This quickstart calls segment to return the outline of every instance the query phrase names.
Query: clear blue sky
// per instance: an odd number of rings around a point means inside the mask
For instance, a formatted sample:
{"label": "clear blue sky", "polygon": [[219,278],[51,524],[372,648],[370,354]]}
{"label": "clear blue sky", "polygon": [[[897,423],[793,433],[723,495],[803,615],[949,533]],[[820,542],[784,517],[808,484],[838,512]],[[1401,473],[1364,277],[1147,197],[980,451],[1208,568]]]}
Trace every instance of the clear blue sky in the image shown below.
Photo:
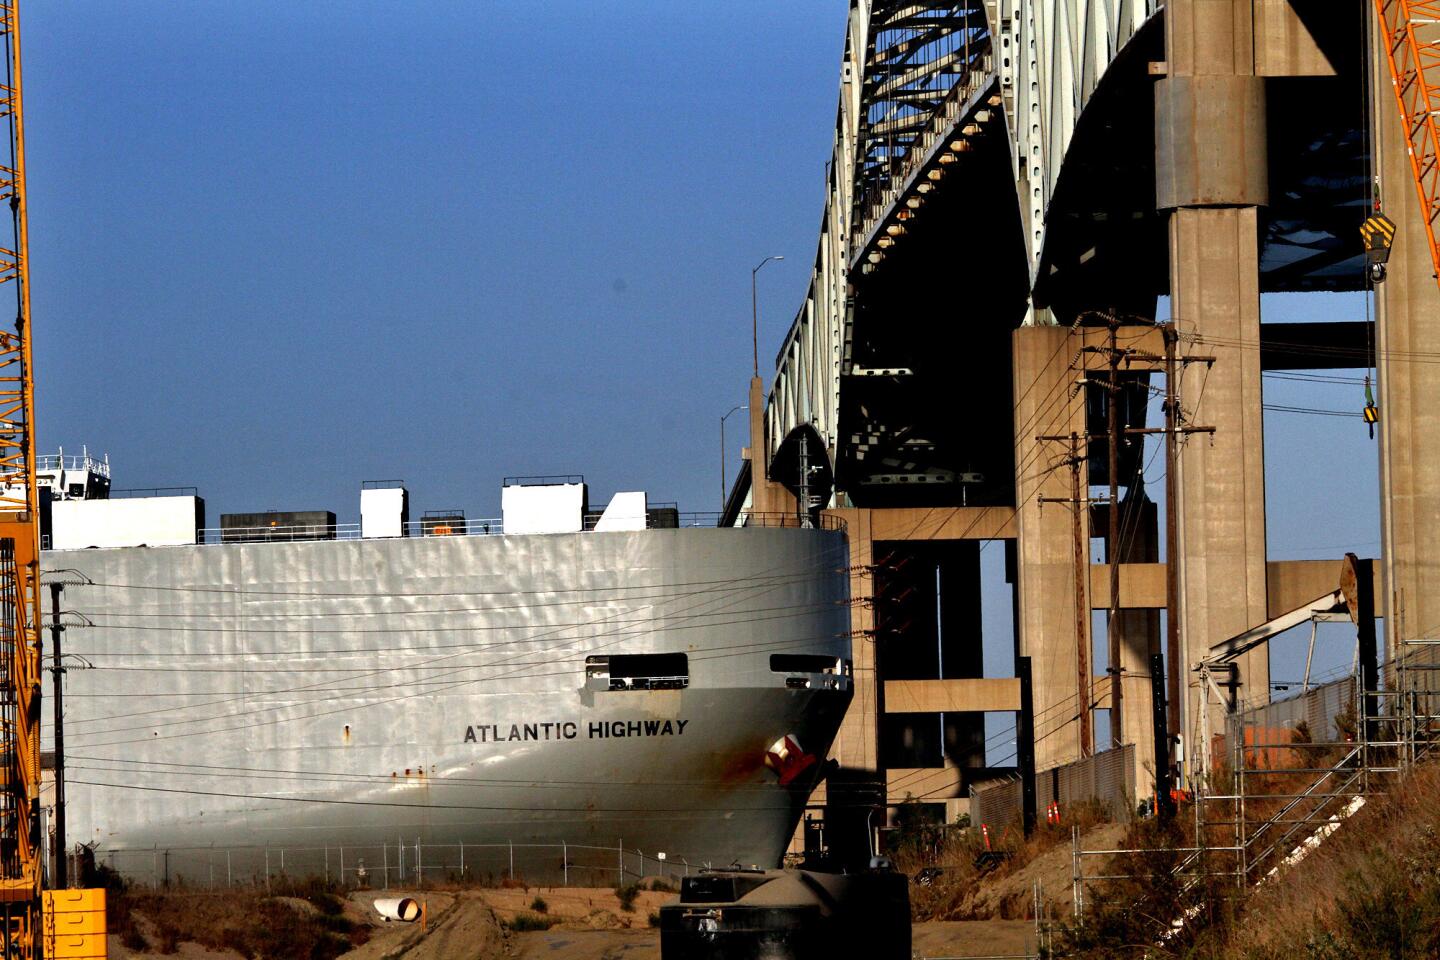
{"label": "clear blue sky", "polygon": [[[119,487],[198,485],[210,511],[325,508],[355,519],[362,479],[405,478],[416,509],[463,506],[474,516],[496,514],[503,475],[583,472],[601,501],[616,489],[643,489],[692,511],[719,509],[718,416],[744,399],[750,368],[750,268],[768,253],[788,256],[761,273],[762,367],[772,359],[803,295],[822,208],[847,7],[844,1],[710,3],[463,0],[388,2],[67,2],[27,3],[23,16],[40,447],[110,453]],[[737,455],[744,421],[730,420]]]}
{"label": "clear blue sky", "polygon": [[[362,479],[405,478],[416,510],[461,506],[472,516],[495,516],[503,475],[584,472],[601,501],[615,489],[640,489],[692,511],[718,508],[718,417],[743,399],[750,366],[750,268],[771,253],[788,257],[761,273],[761,369],[766,372],[801,300],[815,248],[835,114],[846,0],[710,3],[495,0],[304,2],[188,0],[106,3],[53,0],[23,10],[40,447],[110,453],[118,486],[198,485],[211,512],[326,508],[354,520]],[[1266,415],[1270,546],[1274,558],[1378,553],[1375,449],[1358,420],[1275,413]],[[1358,412],[1358,386],[1266,381],[1266,401]],[[1363,319],[1360,297],[1267,297],[1266,319]],[[1008,648],[1008,603],[987,585],[987,647]],[[731,468],[744,437],[743,418],[732,418]],[[1277,679],[1295,673],[1293,651],[1277,659]]]}

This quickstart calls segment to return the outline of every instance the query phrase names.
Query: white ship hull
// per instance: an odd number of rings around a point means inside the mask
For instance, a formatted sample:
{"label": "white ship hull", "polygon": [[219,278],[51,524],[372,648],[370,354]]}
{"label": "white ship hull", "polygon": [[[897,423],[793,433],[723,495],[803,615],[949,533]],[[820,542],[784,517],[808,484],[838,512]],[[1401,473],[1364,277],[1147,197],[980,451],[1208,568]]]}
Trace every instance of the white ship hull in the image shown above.
{"label": "white ship hull", "polygon": [[[845,539],[838,531],[754,528],[214,545],[69,551],[46,554],[45,569],[75,569],[63,604],[95,625],[67,631],[67,648],[95,666],[69,672],[66,701],[68,840],[93,845],[99,859],[135,876],[213,877],[222,853],[229,876],[287,856],[289,873],[336,869],[342,846],[377,872],[414,851],[452,872],[468,846],[467,871],[506,872],[516,845],[519,873],[617,861],[616,848],[642,853],[653,873],[660,853],[669,864],[776,864],[795,828],[850,696]],[[638,665],[678,661],[623,659],[646,654],[684,654],[683,675],[622,676]],[[787,736],[800,746],[782,763],[766,762],[767,749]]]}

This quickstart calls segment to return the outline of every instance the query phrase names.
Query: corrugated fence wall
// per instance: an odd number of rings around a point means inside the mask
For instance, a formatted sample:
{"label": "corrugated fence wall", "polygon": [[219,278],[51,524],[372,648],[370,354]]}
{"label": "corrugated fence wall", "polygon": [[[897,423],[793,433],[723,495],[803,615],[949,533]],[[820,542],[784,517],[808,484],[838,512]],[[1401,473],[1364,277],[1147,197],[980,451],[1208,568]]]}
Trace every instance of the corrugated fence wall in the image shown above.
{"label": "corrugated fence wall", "polygon": [[[1338,740],[1353,734],[1353,720],[1358,704],[1358,677],[1351,675],[1317,686],[1293,697],[1242,711],[1228,719],[1226,740],[1233,744],[1241,727],[1272,731],[1293,730],[1303,722],[1312,741]],[[1403,665],[1399,660],[1381,665],[1381,689],[1429,693],[1440,691],[1440,645],[1416,645],[1407,648],[1402,655]],[[1378,710],[1382,716],[1395,712],[1395,700],[1392,696],[1379,698]],[[1336,720],[1342,717],[1351,717],[1348,730],[1337,729]]]}
{"label": "corrugated fence wall", "polygon": [[1229,718],[1228,727],[1228,742],[1234,743],[1239,727],[1255,727],[1272,730],[1294,730],[1302,721],[1308,729],[1311,740],[1322,741],[1337,739],[1336,718],[1345,715],[1354,716],[1357,692],[1357,678],[1350,676],[1314,687],[1298,696],[1245,710]]}
{"label": "corrugated fence wall", "polygon": [[[1108,808],[1113,816],[1125,817],[1135,801],[1136,787],[1134,780],[1134,744],[1127,744],[1120,748],[1101,752],[1089,758],[1037,773],[1037,817],[1043,817],[1050,803],[1058,801],[1063,822],[1074,805],[1092,801]],[[970,811],[972,824],[985,824],[992,838],[998,839],[1007,829],[1020,830],[1022,814],[1022,792],[1019,777],[970,787]]]}

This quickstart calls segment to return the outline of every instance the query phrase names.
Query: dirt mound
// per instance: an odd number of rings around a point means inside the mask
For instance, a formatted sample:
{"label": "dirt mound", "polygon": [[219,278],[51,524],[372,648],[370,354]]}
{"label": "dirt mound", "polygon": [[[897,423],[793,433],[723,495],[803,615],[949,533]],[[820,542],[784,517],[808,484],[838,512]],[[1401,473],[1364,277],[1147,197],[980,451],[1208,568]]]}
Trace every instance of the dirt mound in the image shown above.
{"label": "dirt mound", "polygon": [[[1073,852],[1070,843],[1062,843],[1045,851],[1026,864],[1010,871],[1001,870],[983,878],[971,895],[963,900],[957,913],[968,918],[1022,919],[1033,918],[1035,885],[1039,881],[1041,895],[1048,906],[1048,916],[1068,916],[1073,908]],[[1126,824],[1105,824],[1093,828],[1082,835],[1082,845],[1087,849],[1110,849],[1120,843],[1127,829]]]}
{"label": "dirt mound", "polygon": [[[1016,840],[997,850],[1002,856],[992,861],[973,836],[963,838],[940,849],[938,858],[901,864],[916,882],[911,885],[912,915],[917,922],[946,921],[1029,920],[1035,916],[1035,883],[1039,882],[1045,917],[1068,916],[1072,908],[1072,843],[1069,829],[1041,829],[1029,840]],[[1112,848],[1125,835],[1125,825],[1093,822],[1082,826],[1082,844],[1088,849]]]}
{"label": "dirt mound", "polygon": [[662,891],[642,890],[635,892],[631,910],[625,910],[616,891],[611,888],[591,888],[516,887],[487,889],[475,891],[495,912],[502,923],[509,923],[521,914],[540,915],[561,923],[578,923],[593,929],[617,929],[629,927],[647,927],[650,914],[659,910],[660,906],[675,899],[676,894]]}
{"label": "dirt mound", "polygon": [[158,955],[177,955],[198,960],[213,958],[305,956],[317,960],[332,960],[368,939],[368,924],[359,911],[348,911],[346,901],[319,882],[299,881],[286,883],[275,893],[254,886],[229,890],[165,890],[112,889],[108,901],[110,955],[119,958]]}
{"label": "dirt mound", "polygon": [[[366,914],[366,922],[373,928],[369,942],[343,955],[342,960],[391,960],[402,957],[412,960],[450,960],[461,957],[487,960],[504,956],[504,936],[499,920],[475,890],[457,893],[391,891],[379,894],[374,891],[350,894],[349,902]],[[413,923],[385,922],[372,907],[376,899],[412,896],[423,905],[423,921]]]}
{"label": "dirt mound", "polygon": [[[549,960],[659,960],[659,932],[648,927],[648,913],[675,895],[646,890],[637,896],[633,913],[623,911],[614,889],[532,888],[472,889],[453,893],[389,891],[387,896],[412,896],[426,905],[426,924],[385,924],[373,911],[374,892],[351,895],[351,903],[370,912],[371,941],[344,956],[341,960],[508,960],[538,958]],[[505,928],[519,916],[555,921],[550,930],[518,932]]]}
{"label": "dirt mound", "polygon": [[550,931],[527,933],[513,936],[510,944],[511,956],[516,960],[660,960],[659,932],[652,929],[639,930],[583,931],[557,928]]}
{"label": "dirt mound", "polygon": [[912,950],[918,957],[975,957],[1026,956],[1033,952],[1036,940],[1033,922],[1016,920],[1009,921],[996,920],[992,921],[934,921],[915,924],[912,929]]}

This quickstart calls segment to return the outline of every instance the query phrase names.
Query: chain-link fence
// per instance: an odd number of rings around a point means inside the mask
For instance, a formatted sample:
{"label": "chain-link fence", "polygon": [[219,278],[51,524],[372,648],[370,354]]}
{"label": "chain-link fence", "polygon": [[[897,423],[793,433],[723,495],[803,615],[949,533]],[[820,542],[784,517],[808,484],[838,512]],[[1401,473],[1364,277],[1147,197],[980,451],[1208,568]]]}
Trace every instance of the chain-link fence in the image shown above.
{"label": "chain-link fence", "polygon": [[539,885],[622,886],[655,877],[674,879],[713,865],[620,846],[557,843],[436,843],[398,839],[395,843],[364,844],[117,848],[95,850],[95,862],[118,872],[132,882],[143,886],[216,888],[268,883],[278,878],[320,878],[346,887],[380,889],[417,887],[444,882],[501,882],[515,879]]}

